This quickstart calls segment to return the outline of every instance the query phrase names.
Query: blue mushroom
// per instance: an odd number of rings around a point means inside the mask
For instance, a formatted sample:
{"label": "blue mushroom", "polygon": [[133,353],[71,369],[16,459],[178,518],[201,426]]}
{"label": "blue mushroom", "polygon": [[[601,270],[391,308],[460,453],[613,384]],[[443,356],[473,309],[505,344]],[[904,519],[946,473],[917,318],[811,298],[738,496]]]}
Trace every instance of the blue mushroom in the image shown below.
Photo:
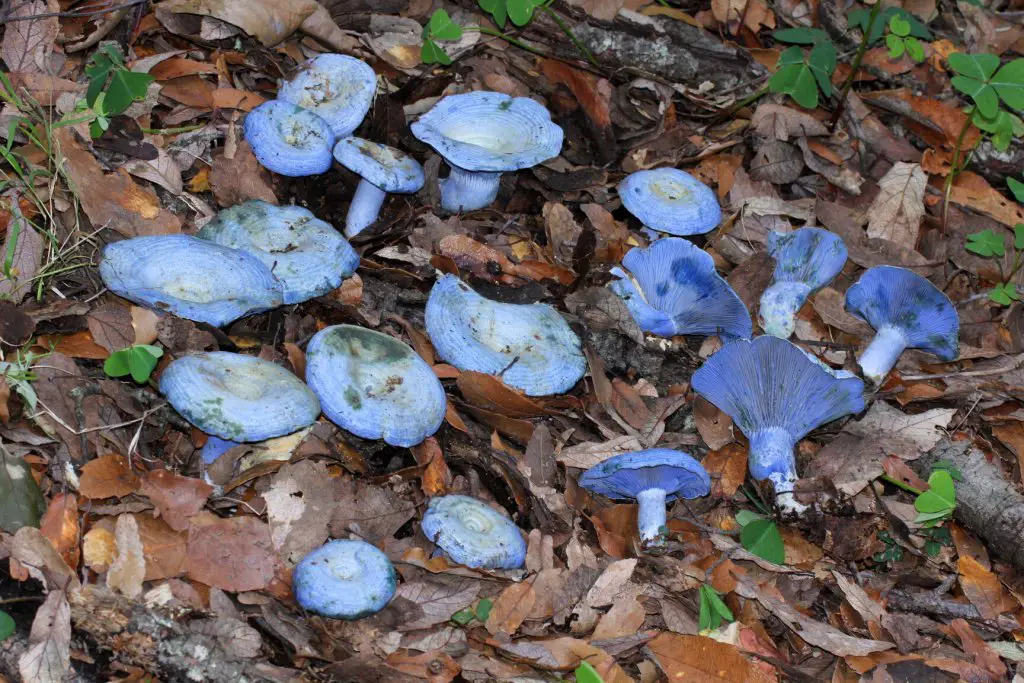
{"label": "blue mushroom", "polygon": [[660,232],[681,236],[707,233],[718,226],[722,215],[719,203],[713,191],[709,187],[686,172],[673,168],[660,168],[634,172],[627,176],[618,189],[623,205],[646,226]]}
{"label": "blue mushroom", "polygon": [[726,281],[717,273],[711,256],[685,239],[672,237],[658,240],[645,249],[635,248],[628,252],[622,262],[629,273],[614,267],[611,272],[620,278],[610,284],[611,289],[623,299],[632,316],[642,330],[666,337],[685,334],[698,335],[720,334],[725,338],[749,338],[752,333],[751,315],[739,297]]}
{"label": "blue mushroom", "polygon": [[472,568],[497,569],[516,569],[524,566],[526,554],[526,544],[519,529],[511,520],[482,501],[463,495],[448,495],[431,499],[421,523],[421,528],[426,537],[433,542],[453,561]]}
{"label": "blue mushroom", "polygon": [[558,156],[563,140],[563,130],[552,122],[548,110],[532,99],[521,97],[514,98],[499,92],[474,91],[445,97],[411,126],[413,134],[444,157],[451,169],[449,177],[440,181],[442,209],[453,212],[481,209],[493,203],[497,195],[501,173],[530,167]]}
{"label": "blue mushroom", "polygon": [[691,499],[709,495],[711,487],[710,477],[701,463],[686,453],[670,449],[659,448],[620,454],[607,459],[586,471],[578,480],[579,485],[595,493],[614,499],[629,499],[638,501],[638,523],[641,541],[646,545],[657,545],[663,540],[667,517],[666,502],[680,498]]}
{"label": "blue mushroom", "polygon": [[355,137],[348,137],[338,141],[334,149],[334,157],[341,164],[361,177],[347,215],[345,233],[349,237],[356,235],[376,221],[387,193],[415,193],[424,185],[424,172],[422,167],[415,159],[392,147]]}
{"label": "blue mushroom", "polygon": [[776,261],[773,283],[763,294],[760,301],[759,315],[761,326],[767,334],[787,339],[794,333],[796,314],[812,294],[828,284],[840,273],[847,259],[847,250],[841,237],[820,228],[805,227],[786,234],[771,231],[768,235],[768,252]]}
{"label": "blue mushroom", "polygon": [[500,376],[504,383],[531,396],[540,396],[563,393],[571,389],[585,373],[587,366],[580,339],[553,307],[545,304],[508,304],[496,302],[483,297],[453,275],[445,275],[438,279],[431,291],[426,308],[426,330],[439,356],[460,370],[481,372]]}
{"label": "blue mushroom", "polygon": [[392,563],[382,551],[367,542],[356,540],[333,540],[306,555],[296,566],[293,572],[293,592],[299,605],[305,610],[330,618],[353,620],[369,616],[382,610],[395,595],[397,583],[397,573]]}
{"label": "blue mushroom", "polygon": [[350,135],[362,122],[369,110],[376,92],[376,75],[371,67],[365,62],[356,58],[339,54],[322,54],[302,64],[296,75],[279,88],[277,96],[279,101],[287,102],[310,111],[326,121],[335,138],[342,138]]}
{"label": "blue mushroom", "polygon": [[338,325],[325,328],[316,334],[307,345],[306,381],[320,399],[325,414],[333,423],[364,439],[382,439],[393,446],[408,447],[418,444],[438,430],[446,414],[447,398],[440,382],[429,365],[409,346],[386,334],[351,325]]}
{"label": "blue mushroom", "polygon": [[[160,376],[159,389],[175,410],[202,431],[227,441],[242,442],[256,442],[295,432],[315,422],[320,412],[320,406],[316,396],[300,379],[283,367],[257,357],[227,352],[203,352],[180,357],[170,363]],[[213,446],[211,452],[223,444]]]}
{"label": "blue mushroom", "polygon": [[109,244],[103,250],[99,266],[99,273],[106,287],[116,294],[142,306],[170,312],[180,317],[220,327],[242,317],[274,308],[283,303],[282,285],[261,261],[251,254],[190,236],[178,234],[138,237]]}
{"label": "blue mushroom", "polygon": [[197,237],[228,247],[250,253],[265,264],[282,284],[284,304],[295,304],[327,293],[339,286],[344,278],[350,276],[359,264],[359,256],[342,236],[329,224],[316,218],[309,210],[296,206],[276,206],[260,200],[251,200],[221,211],[197,233]]}
{"label": "blue mushroom", "polygon": [[864,383],[856,377],[841,378],[810,358],[804,351],[789,341],[772,336],[761,336],[752,341],[740,340],[728,344],[712,356],[692,376],[692,385],[695,391],[731,417],[750,442],[749,471],[754,480],[768,480],[774,485],[778,507],[795,513],[801,509],[791,493],[797,476],[794,450],[797,442],[818,426],[864,409]]}
{"label": "blue mushroom", "polygon": [[266,168],[281,175],[292,177],[315,175],[327,172],[332,164],[331,152],[335,138],[326,121],[310,111],[281,100],[272,100],[257,106],[246,117],[244,124],[244,135],[258,161]]}
{"label": "blue mushroom", "polygon": [[878,266],[867,270],[855,284],[848,289],[845,306],[850,313],[868,322],[876,331],[876,335],[860,357],[858,362],[864,375],[877,385],[881,383],[906,348],[918,348],[933,354],[945,361],[953,361],[959,356],[959,319],[951,300],[928,280],[907,269],[890,266]]}
{"label": "blue mushroom", "polygon": [[239,445],[242,442],[222,439],[216,436],[209,435],[206,443],[200,451],[200,458],[205,467],[211,465],[222,455],[232,448]]}

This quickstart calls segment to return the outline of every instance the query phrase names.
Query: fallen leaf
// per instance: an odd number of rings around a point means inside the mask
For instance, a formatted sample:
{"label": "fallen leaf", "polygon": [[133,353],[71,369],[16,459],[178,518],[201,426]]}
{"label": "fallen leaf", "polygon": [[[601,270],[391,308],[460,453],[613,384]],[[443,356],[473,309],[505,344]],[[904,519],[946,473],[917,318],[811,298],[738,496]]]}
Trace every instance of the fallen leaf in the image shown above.
{"label": "fallen leaf", "polygon": [[602,443],[587,442],[564,448],[555,455],[557,461],[571,467],[582,469],[588,469],[615,455],[636,450],[640,450],[644,447],[636,437],[628,436],[621,436]]}
{"label": "fallen leaf", "polygon": [[267,518],[270,525],[272,541],[280,556],[290,565],[296,564],[308,553],[323,544],[328,539],[328,527],[336,500],[337,480],[329,478],[326,462],[310,460],[284,465],[271,479],[270,486],[262,495],[267,504]]}
{"label": "fallen leaf", "polygon": [[0,296],[7,298],[14,303],[18,303],[31,293],[43,258],[44,246],[43,238],[26,219],[15,219],[9,227],[1,252],[0,264],[6,264],[8,254],[12,255],[9,271],[10,277],[0,271]]}
{"label": "fallen leaf", "polygon": [[145,573],[145,557],[137,523],[131,514],[125,513],[118,517],[114,533],[117,553],[107,572],[106,579],[107,587],[117,591],[129,598],[135,598],[141,595]]}
{"label": "fallen leaf", "polygon": [[886,453],[908,460],[913,460],[936,445],[944,436],[943,430],[949,425],[957,410],[956,408],[937,408],[914,415],[906,414],[883,401],[876,401],[862,419],[848,423],[842,431],[865,438],[876,439],[882,444]]}
{"label": "fallen leaf", "polygon": [[730,443],[722,448],[708,453],[703,460],[702,464],[712,478],[712,497],[730,499],[743,483],[746,477],[748,456],[748,449],[736,443]]}
{"label": "fallen leaf", "polygon": [[351,532],[372,543],[391,537],[416,514],[416,507],[396,494],[393,490],[351,480],[347,480],[340,485],[337,499],[330,518],[330,530],[333,537],[345,537]]}
{"label": "fallen leaf", "polygon": [[154,581],[181,576],[185,571],[187,555],[187,534],[173,529],[162,519],[152,517],[147,514],[138,514],[134,515],[137,524],[145,558],[145,581]]}
{"label": "fallen leaf", "polygon": [[493,635],[503,632],[510,635],[514,635],[533,607],[537,597],[532,584],[525,582],[511,584],[494,600],[485,624],[486,629]]}
{"label": "fallen leaf", "polygon": [[951,201],[961,205],[969,207],[1009,227],[1024,222],[1024,207],[1012,201],[993,187],[981,176],[969,171],[958,174],[951,190]]}
{"label": "fallen leaf", "polygon": [[602,616],[591,637],[593,641],[603,641],[626,637],[634,635],[642,626],[646,617],[646,612],[644,607],[637,599],[634,594],[621,595],[612,606],[610,610]]}
{"label": "fallen leaf", "polygon": [[52,590],[35,614],[29,636],[30,648],[18,657],[18,670],[24,683],[63,683],[71,670],[70,655],[71,625],[71,612],[66,592],[62,590]]}
{"label": "fallen leaf", "polygon": [[127,459],[119,455],[110,455],[91,460],[83,467],[78,491],[87,498],[98,499],[125,496],[138,490],[141,483],[139,479],[131,470]]}
{"label": "fallen leaf", "polygon": [[478,581],[460,577],[438,576],[439,577],[401,583],[397,590],[395,600],[403,599],[409,602],[407,606],[401,602],[395,603],[402,606],[400,621],[397,625],[398,630],[407,631],[426,629],[447,621],[457,612],[471,605],[476,599],[482,586]]}
{"label": "fallen leaf", "polygon": [[430,497],[448,493],[452,483],[453,476],[445,461],[443,452],[436,438],[431,436],[421,443],[410,448],[416,462],[424,468],[421,478],[421,485],[425,494]]}
{"label": "fallen leaf", "polygon": [[733,423],[730,417],[699,395],[694,402],[693,411],[694,419],[699,434],[710,449],[718,450],[735,441],[735,436],[732,429]]}
{"label": "fallen leaf", "polygon": [[199,479],[183,477],[162,468],[145,473],[141,483],[140,494],[149,497],[169,526],[176,531],[185,531],[189,525],[189,519],[200,511],[213,491],[213,487]]}
{"label": "fallen leaf", "polygon": [[10,555],[28,570],[33,577],[44,583],[49,590],[78,590],[81,584],[75,571],[70,568],[50,541],[44,536],[40,530],[33,527],[23,527],[15,533],[13,543],[9,544]]}
{"label": "fallen leaf", "polygon": [[[53,73],[53,65],[50,59],[57,56],[56,41],[60,32],[60,26],[57,14],[62,10],[57,0],[22,0],[5,6],[5,30],[0,53],[8,72],[38,73],[43,74]],[[38,15],[45,15],[36,19],[24,19]]]}
{"label": "fallen leaf", "polygon": [[961,556],[956,563],[960,575],[959,580],[962,590],[969,600],[978,610],[982,618],[988,620],[994,620],[1003,612],[1015,610],[1018,606],[1015,601],[1004,590],[998,577],[993,573],[982,566],[977,560],[969,556]]}
{"label": "fallen leaf", "polygon": [[441,650],[429,651],[415,654],[407,650],[401,650],[391,654],[385,659],[385,663],[390,667],[402,672],[414,675],[425,680],[429,683],[448,683],[461,673],[461,667],[451,656]]}
{"label": "fallen leaf", "polygon": [[809,114],[786,106],[769,103],[759,104],[752,117],[750,124],[759,133],[767,137],[772,137],[781,141],[785,141],[792,137],[822,136],[828,134],[828,128],[822,123]]}
{"label": "fallen leaf", "polygon": [[960,639],[962,648],[966,654],[970,655],[974,658],[977,665],[997,677],[997,680],[1005,680],[1007,669],[1000,659],[999,654],[993,649],[973,631],[970,625],[963,618],[958,618],[949,623],[952,629]]}
{"label": "fallen leaf", "polygon": [[210,187],[219,206],[226,208],[251,200],[260,200],[277,205],[278,201],[273,190],[270,173],[260,165],[248,143],[244,140],[239,143],[233,158],[228,159],[221,149],[213,154],[213,163],[209,175]]}
{"label": "fallen leaf", "polygon": [[93,310],[87,317],[88,325],[94,341],[111,353],[127,348],[133,345],[135,341],[135,331],[132,324],[132,314],[129,308],[115,303],[103,305]]}
{"label": "fallen leaf", "polygon": [[465,371],[460,373],[456,383],[467,402],[477,407],[512,418],[535,417],[546,415],[547,411],[533,399],[503,383],[499,377],[479,372]]}
{"label": "fallen leaf", "polygon": [[262,590],[267,587],[274,575],[275,558],[269,526],[255,517],[238,517],[222,519],[208,512],[202,512],[192,518],[187,541],[188,555],[187,575],[193,580],[231,592]]}
{"label": "fallen leaf", "polygon": [[95,360],[104,360],[111,354],[106,348],[96,343],[88,329],[67,335],[54,336],[48,335],[40,335],[37,341],[39,345],[62,354],[68,357]]}
{"label": "fallen leaf", "polygon": [[69,567],[74,570],[78,568],[80,557],[80,536],[79,513],[76,494],[61,493],[53,496],[46,511],[39,524],[40,531],[61,555]]}
{"label": "fallen leaf", "polygon": [[919,163],[896,162],[890,170],[879,181],[879,192],[868,211],[867,237],[885,239],[910,249],[914,249],[917,242],[921,219],[925,213],[924,194],[927,178]]}
{"label": "fallen leaf", "polygon": [[97,573],[105,573],[116,557],[116,541],[114,535],[110,530],[100,527],[94,527],[87,532],[83,538],[82,549],[84,564]]}
{"label": "fallen leaf", "polygon": [[775,682],[777,678],[770,675],[743,656],[737,648],[702,636],[681,635],[673,633],[662,633],[646,645],[670,680],[687,680],[728,683],[762,683]]}
{"label": "fallen leaf", "polygon": [[12,303],[7,301],[0,301],[0,343],[18,348],[30,340],[36,329],[36,323],[34,319]]}

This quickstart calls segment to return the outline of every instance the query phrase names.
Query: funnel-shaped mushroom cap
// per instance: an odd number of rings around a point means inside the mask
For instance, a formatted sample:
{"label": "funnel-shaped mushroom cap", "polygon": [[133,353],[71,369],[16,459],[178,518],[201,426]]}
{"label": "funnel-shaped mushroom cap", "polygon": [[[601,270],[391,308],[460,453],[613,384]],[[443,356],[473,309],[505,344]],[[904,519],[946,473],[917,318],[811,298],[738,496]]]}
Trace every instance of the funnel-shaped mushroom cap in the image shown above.
{"label": "funnel-shaped mushroom cap", "polygon": [[338,325],[322,329],[312,338],[307,347],[306,380],[321,401],[325,415],[338,426],[362,438],[381,439],[394,446],[408,447],[419,443],[437,431],[444,419],[447,405],[446,395],[440,382],[429,365],[409,346],[386,334],[351,325]]}
{"label": "funnel-shaped mushroom cap", "polygon": [[314,113],[327,122],[334,136],[340,138],[350,135],[360,125],[370,108],[376,91],[376,74],[366,62],[349,56],[337,54],[322,54],[304,63],[294,77],[279,88],[278,100],[291,103]]}
{"label": "funnel-shaped mushroom cap", "polygon": [[320,412],[320,405],[314,393],[290,371],[269,361],[255,357],[225,352],[205,352],[180,357],[170,363],[160,377],[159,388],[175,410],[202,431],[226,440],[241,442],[255,442],[292,433],[315,422]]}
{"label": "funnel-shaped mushroom cap", "polygon": [[672,237],[658,240],[645,249],[633,248],[623,257],[623,264],[629,271],[628,275],[616,267],[610,272],[622,278],[610,284],[611,289],[623,299],[638,325],[645,331],[665,337],[684,334],[703,335],[720,334],[724,337],[750,338],[752,331],[751,317],[744,304],[726,281],[717,274],[712,257],[685,239]]}
{"label": "funnel-shaped mushroom cap", "polygon": [[709,358],[693,375],[692,384],[695,391],[731,417],[750,442],[750,474],[757,480],[770,479],[778,492],[791,491],[793,482],[797,479],[794,451],[796,442],[817,427],[846,415],[859,412],[864,409],[863,382],[856,378],[838,378],[792,343],[774,336],[763,336],[750,341],[742,340],[731,342]]}
{"label": "funnel-shaped mushroom cap", "polygon": [[281,175],[292,177],[306,176],[324,173],[332,167],[332,151],[335,138],[326,121],[310,111],[281,100],[273,100],[264,103],[253,109],[247,116],[244,123],[244,135],[258,161],[266,168]]}
{"label": "funnel-shaped mushroom cap", "polygon": [[195,237],[180,234],[138,237],[110,244],[104,248],[99,266],[99,273],[105,284],[112,292],[135,303],[155,309],[168,311],[180,317],[220,327],[247,315],[268,310],[280,305],[283,301],[281,284],[260,260],[248,253],[218,245]]}
{"label": "funnel-shaped mushroom cap", "polygon": [[519,529],[512,521],[482,501],[462,495],[450,495],[432,498],[420,524],[423,533],[457,563],[475,568],[498,569],[515,569],[523,566],[526,555],[526,544]]}
{"label": "funnel-shaped mushroom cap", "polygon": [[500,375],[505,384],[519,389],[531,396],[541,396],[566,392],[574,386],[586,371],[586,361],[581,349],[581,341],[555,309],[547,304],[508,304],[496,302],[483,297],[453,275],[444,275],[434,284],[426,308],[426,329],[440,357],[461,370]]}
{"label": "funnel-shaped mushroom cap", "polygon": [[617,190],[626,209],[648,227],[661,232],[676,235],[689,235],[706,233],[716,228],[721,220],[721,208],[713,190],[688,173],[674,168],[661,168],[634,172],[626,177]]}
{"label": "funnel-shaped mushroom cap", "polygon": [[771,231],[768,235],[768,252],[776,261],[773,284],[762,294],[759,312],[762,327],[767,334],[788,339],[795,329],[795,316],[811,294],[828,284],[840,273],[847,259],[847,252],[844,242],[839,236],[819,228],[806,227],[786,234]]}
{"label": "funnel-shaped mushroom cap", "polygon": [[652,489],[664,490],[668,501],[678,498],[692,499],[708,495],[711,487],[710,478],[702,464],[685,452],[669,449],[658,448],[620,454],[607,459],[586,471],[579,479],[579,484],[596,493],[615,499],[636,499],[641,492]]}
{"label": "funnel-shaped mushroom cap", "polygon": [[418,139],[431,146],[451,164],[470,171],[504,172],[531,167],[559,155],[563,141],[563,130],[553,123],[546,108],[530,98],[510,96],[499,92],[475,91],[445,97],[411,126],[412,132]]}
{"label": "funnel-shaped mushroom cap", "polygon": [[959,320],[955,309],[948,297],[928,280],[907,269],[890,266],[877,266],[866,271],[857,282],[847,290],[846,310],[869,323],[876,331],[876,336],[860,358],[860,365],[866,376],[879,383],[894,365],[905,348],[917,348],[931,353],[946,361],[955,360],[959,353]]}
{"label": "funnel-shaped mushroom cap", "polygon": [[342,236],[329,224],[318,219],[309,210],[296,206],[279,207],[259,200],[251,200],[221,211],[197,233],[197,237],[228,247],[248,252],[263,262],[283,285],[285,304],[294,304],[325,294],[339,286],[344,278],[352,274],[359,263],[359,256]]}
{"label": "funnel-shaped mushroom cap", "polygon": [[334,148],[333,155],[338,162],[370,183],[386,192],[403,193],[415,193],[424,185],[424,174],[422,166],[413,158],[401,151],[389,146],[351,136],[338,141]]}
{"label": "funnel-shaped mushroom cap", "polygon": [[396,593],[397,574],[391,562],[383,552],[369,543],[358,540],[333,540],[306,555],[293,570],[293,589],[297,602],[303,609],[332,618],[352,620],[369,616],[383,609]]}

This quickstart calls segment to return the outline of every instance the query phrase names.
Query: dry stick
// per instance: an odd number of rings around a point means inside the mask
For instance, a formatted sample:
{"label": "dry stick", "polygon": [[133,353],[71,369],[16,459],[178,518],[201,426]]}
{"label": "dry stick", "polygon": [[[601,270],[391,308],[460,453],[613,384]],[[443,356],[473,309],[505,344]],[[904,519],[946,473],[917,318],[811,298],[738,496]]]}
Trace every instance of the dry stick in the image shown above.
{"label": "dry stick", "polygon": [[879,14],[882,2],[876,2],[871,11],[867,27],[851,67],[851,71],[845,83],[836,109],[834,112],[830,122],[830,128],[834,129],[842,115],[845,108],[846,101],[856,75],[859,70],[866,51],[875,22]]}
{"label": "dry stick", "polygon": [[956,176],[959,174],[958,166],[960,162],[960,156],[964,139],[971,126],[971,114],[968,113],[966,120],[958,136],[954,150],[954,154],[950,169],[945,181],[942,195],[941,230],[942,235],[946,235],[946,229],[948,216],[949,204],[952,186]]}

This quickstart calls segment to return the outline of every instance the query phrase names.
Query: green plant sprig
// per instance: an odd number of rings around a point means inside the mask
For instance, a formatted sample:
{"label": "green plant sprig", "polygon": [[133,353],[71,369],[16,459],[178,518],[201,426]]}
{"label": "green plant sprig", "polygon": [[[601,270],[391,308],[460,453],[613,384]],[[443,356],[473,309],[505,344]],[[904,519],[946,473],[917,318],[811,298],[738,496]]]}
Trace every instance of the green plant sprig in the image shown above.
{"label": "green plant sprig", "polygon": [[1008,268],[1004,268],[1005,251],[1004,236],[987,229],[979,232],[968,235],[965,245],[966,250],[983,257],[996,259],[996,263],[1000,274],[1000,282],[988,294],[990,300],[998,304],[1007,306],[1021,298],[1013,281],[1014,278],[1024,265],[1024,223],[1014,226],[1013,255],[1011,264]]}
{"label": "green plant sprig", "polygon": [[113,352],[104,362],[104,371],[108,376],[117,378],[130,375],[136,383],[141,384],[148,382],[151,374],[163,353],[163,349],[157,346],[136,344],[130,347]]}
{"label": "green plant sprig", "polygon": [[144,99],[150,84],[156,79],[150,74],[134,72],[126,67],[123,55],[115,43],[104,43],[92,56],[85,70],[89,80],[83,107],[79,106],[79,111],[91,110],[90,132],[93,137],[99,137],[109,128],[110,118],[123,113],[135,102]]}

